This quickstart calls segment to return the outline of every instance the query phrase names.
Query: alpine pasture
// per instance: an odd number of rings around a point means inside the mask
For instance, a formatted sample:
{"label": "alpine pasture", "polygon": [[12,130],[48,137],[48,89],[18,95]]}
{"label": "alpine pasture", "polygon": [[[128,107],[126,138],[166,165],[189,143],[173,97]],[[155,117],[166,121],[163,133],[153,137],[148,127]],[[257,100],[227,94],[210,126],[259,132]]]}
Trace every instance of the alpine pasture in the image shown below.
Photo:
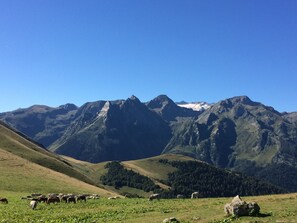
{"label": "alpine pasture", "polygon": [[29,201],[19,199],[26,194],[6,191],[0,191],[1,196],[5,195],[10,203],[6,204],[0,204],[0,222],[11,223],[19,222],[22,223],[33,222],[52,223],[67,222],[71,223],[102,222],[144,222],[153,223],[162,222],[164,218],[175,217],[181,222],[217,223],[230,222],[268,223],[277,222],[296,222],[297,216],[297,208],[296,206],[297,194],[275,195],[269,196],[245,197],[244,200],[253,200],[258,202],[261,208],[260,216],[256,217],[241,217],[237,219],[225,216],[223,209],[224,204],[230,201],[233,198],[187,199],[164,199],[149,201],[145,198],[125,198],[110,200],[104,197],[96,200],[89,200],[86,202],[81,202],[68,204],[64,203],[52,204],[39,203],[36,209],[32,210],[29,206]]}

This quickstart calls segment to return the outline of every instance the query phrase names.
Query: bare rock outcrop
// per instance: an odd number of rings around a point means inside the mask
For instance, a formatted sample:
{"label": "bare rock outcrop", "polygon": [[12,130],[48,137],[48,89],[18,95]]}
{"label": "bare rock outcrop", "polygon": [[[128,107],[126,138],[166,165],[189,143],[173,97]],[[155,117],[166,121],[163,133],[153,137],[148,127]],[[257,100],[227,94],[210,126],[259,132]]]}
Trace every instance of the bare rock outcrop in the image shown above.
{"label": "bare rock outcrop", "polygon": [[248,202],[248,203],[242,200],[238,194],[236,197],[234,197],[232,201],[224,206],[224,210],[227,215],[232,215],[237,217],[244,216],[254,216],[259,214],[260,210],[260,206],[255,202]]}

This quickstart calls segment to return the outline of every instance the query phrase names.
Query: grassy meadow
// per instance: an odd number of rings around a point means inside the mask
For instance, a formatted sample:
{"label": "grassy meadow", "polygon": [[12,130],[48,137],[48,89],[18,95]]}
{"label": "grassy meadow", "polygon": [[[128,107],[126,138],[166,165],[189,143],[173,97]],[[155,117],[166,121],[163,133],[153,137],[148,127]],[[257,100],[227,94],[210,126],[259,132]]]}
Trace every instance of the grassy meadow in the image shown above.
{"label": "grassy meadow", "polygon": [[49,223],[47,222],[57,223],[61,222],[80,223],[91,222],[89,223],[106,222],[125,222],[138,223],[142,222],[151,223],[156,223],[161,222],[166,218],[175,216],[181,222],[213,223],[234,222],[260,223],[285,222],[292,223],[297,222],[297,194],[273,195],[269,196],[249,197],[242,198],[247,201],[257,201],[261,208],[261,216],[257,217],[241,217],[237,219],[227,218],[224,213],[223,208],[225,203],[230,202],[232,198],[189,199],[165,199],[150,201],[143,198],[137,199],[135,198],[131,199],[127,198],[123,199],[110,200],[103,198],[96,200],[89,200],[85,203],[69,204],[64,203],[47,205],[43,203],[39,203],[36,210],[29,209],[29,201],[19,199],[26,194],[22,193],[0,191],[0,196],[8,198],[9,204],[0,204],[0,223],[7,223],[24,222],[29,223]]}

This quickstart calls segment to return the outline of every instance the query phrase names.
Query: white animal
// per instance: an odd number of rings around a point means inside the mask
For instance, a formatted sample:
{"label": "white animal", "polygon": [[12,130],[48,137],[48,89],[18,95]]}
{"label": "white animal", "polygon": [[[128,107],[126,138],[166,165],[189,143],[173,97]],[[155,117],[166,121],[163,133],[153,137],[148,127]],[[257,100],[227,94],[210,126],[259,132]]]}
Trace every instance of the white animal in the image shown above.
{"label": "white animal", "polygon": [[149,201],[151,201],[155,199],[159,199],[158,200],[160,199],[160,194],[153,194],[149,196]]}
{"label": "white animal", "polygon": [[198,198],[199,198],[199,192],[193,192],[191,195],[191,199]]}
{"label": "white animal", "polygon": [[30,206],[33,210],[37,207],[37,203],[39,203],[35,200],[31,200],[33,201],[30,201]]}

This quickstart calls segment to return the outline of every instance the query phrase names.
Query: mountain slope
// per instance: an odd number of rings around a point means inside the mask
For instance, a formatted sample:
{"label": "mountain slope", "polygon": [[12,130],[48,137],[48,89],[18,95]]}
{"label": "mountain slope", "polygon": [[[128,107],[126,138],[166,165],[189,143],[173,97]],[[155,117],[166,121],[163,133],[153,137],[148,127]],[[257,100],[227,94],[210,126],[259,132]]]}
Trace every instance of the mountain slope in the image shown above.
{"label": "mountain slope", "polygon": [[288,120],[288,121],[292,123],[297,124],[297,112],[293,112],[289,113],[283,113],[283,117]]}
{"label": "mountain slope", "polygon": [[30,137],[42,144],[50,150],[60,154],[69,156],[79,159],[94,162],[98,162],[110,160],[128,160],[148,157],[161,154],[161,153],[171,138],[172,126],[176,122],[190,118],[194,118],[198,116],[200,112],[178,106],[169,98],[165,95],[160,95],[146,104],[142,103],[134,96],[126,100],[89,102],[80,107],[70,104],[68,104],[55,108],[39,105],[32,106],[26,109],[19,109],[15,111],[0,114],[0,119],[17,129],[17,130]]}
{"label": "mountain slope", "polygon": [[[259,176],[261,170],[268,168],[277,169],[280,165],[297,170],[297,130],[296,125],[290,122],[274,109],[252,101],[246,96],[236,97],[220,101],[204,112],[194,121],[189,122],[176,129],[174,135],[164,151],[164,153],[176,153],[185,154],[207,162],[221,168],[229,168],[249,174]],[[293,190],[297,183],[297,174],[295,174],[295,179],[292,186],[287,185],[287,189]],[[260,175],[268,180],[272,177],[264,176],[263,174]],[[280,186],[282,182],[277,182]]]}
{"label": "mountain slope", "polygon": [[0,119],[14,128],[38,142],[46,147],[53,143],[55,141],[62,136],[65,130],[75,117],[75,115],[77,108],[74,104],[67,104],[57,107],[59,108],[54,108],[42,105],[35,105],[30,107],[26,109],[20,109],[10,112],[0,113]]}
{"label": "mountain slope", "polygon": [[[120,162],[111,162],[104,167],[108,170],[101,177],[103,183],[113,186],[118,190],[124,192],[128,192],[127,187],[138,188],[142,188],[142,190],[153,190],[160,193],[165,197],[174,197],[178,194],[182,194],[189,197],[193,191],[198,191],[201,197],[235,196],[236,194],[247,195],[253,195],[277,193],[284,193],[285,191],[271,184],[265,183],[250,177],[217,168],[203,162],[187,157],[179,155],[166,154],[161,156],[139,160]],[[157,187],[152,186],[153,181]],[[146,180],[143,176],[150,178]]]}
{"label": "mountain slope", "polygon": [[68,162],[64,159],[42,148],[33,141],[23,137],[0,121],[0,174],[0,190],[20,192],[78,192],[98,193],[105,196],[112,193],[108,191],[94,186],[94,181],[78,171]]}
{"label": "mountain slope", "polygon": [[150,110],[134,96],[124,101],[105,102],[103,106],[99,109],[85,121],[79,119],[75,120],[65,133],[63,137],[49,148],[57,153],[92,162],[99,162],[109,160],[124,160],[135,159],[159,155],[171,137],[171,131],[167,123],[156,114]]}
{"label": "mountain slope", "polygon": [[6,191],[28,193],[26,194],[35,193],[95,193],[99,194],[103,196],[108,196],[114,193],[97,187],[61,173],[29,161],[0,148],[0,173],[1,171],[0,180],[0,191]]}
{"label": "mountain slope", "polygon": [[94,183],[88,178],[71,167],[71,165],[57,155],[46,150],[33,142],[26,139],[21,136],[16,132],[8,128],[4,125],[0,123],[0,145],[1,149],[32,162],[45,167],[65,174],[79,179],[89,183]]}

